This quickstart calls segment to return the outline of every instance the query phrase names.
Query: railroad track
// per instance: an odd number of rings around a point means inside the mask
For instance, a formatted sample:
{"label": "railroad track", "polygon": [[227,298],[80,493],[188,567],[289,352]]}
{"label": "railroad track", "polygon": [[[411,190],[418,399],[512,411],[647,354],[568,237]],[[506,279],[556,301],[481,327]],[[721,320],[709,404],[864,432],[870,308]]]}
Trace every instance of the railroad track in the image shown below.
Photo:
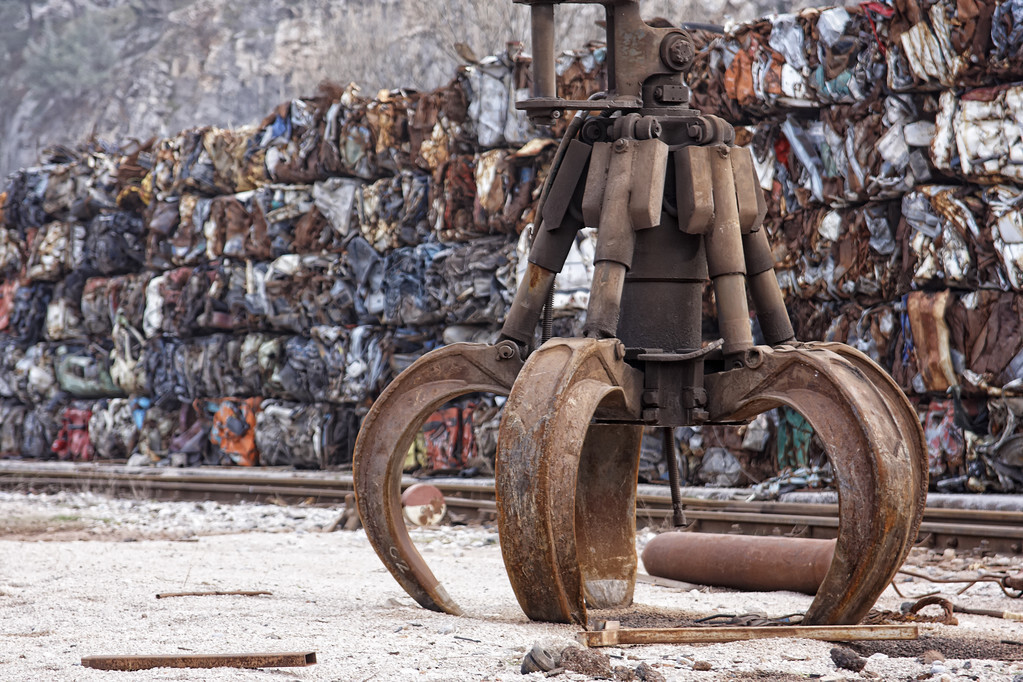
{"label": "railroad track", "polygon": [[[0,489],[32,491],[74,490],[155,499],[213,499],[224,502],[267,501],[339,506],[354,489],[350,472],[309,472],[280,469],[199,468],[179,469],[143,469],[97,463],[79,464],[0,460]],[[744,499],[718,499],[730,493],[711,489],[687,488],[683,490],[687,521],[692,531],[707,532],[778,535],[819,538],[836,538],[838,523],[837,502],[759,501]],[[917,543],[934,548],[974,549],[1007,554],[1023,554],[1023,496],[930,495]],[[428,481],[443,491],[452,519],[486,518],[496,514],[493,479],[434,478]],[[637,523],[642,526],[663,526],[671,523],[670,493],[665,486],[640,485],[637,498]],[[991,509],[962,508],[982,502]],[[402,485],[411,485],[418,480],[407,476]],[[827,493],[815,497],[828,499]]]}

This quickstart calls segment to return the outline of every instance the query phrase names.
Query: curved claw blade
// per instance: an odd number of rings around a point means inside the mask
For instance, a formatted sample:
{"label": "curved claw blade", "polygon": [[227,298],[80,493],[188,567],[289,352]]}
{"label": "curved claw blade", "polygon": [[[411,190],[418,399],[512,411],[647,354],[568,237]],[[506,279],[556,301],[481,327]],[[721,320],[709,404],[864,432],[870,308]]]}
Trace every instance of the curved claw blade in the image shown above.
{"label": "curved claw blade", "polygon": [[636,568],[634,513],[641,427],[621,424],[591,424],[592,418],[634,419],[638,416],[641,376],[616,357],[617,340],[552,339],[528,359],[510,395],[500,427],[495,482],[501,547],[509,577],[521,607],[532,620],[585,623],[586,600],[601,607],[631,604]]}
{"label": "curved claw blade", "polygon": [[867,357],[843,350],[836,352],[830,347],[760,348],[763,360],[759,367],[734,370],[706,377],[712,421],[742,420],[779,405],[786,405],[803,414],[823,442],[837,479],[840,511],[838,538],[832,563],[804,620],[805,624],[855,624],[864,617],[901,565],[918,530],[927,482],[920,464],[927,460],[919,425],[909,423],[906,397],[898,398]]}
{"label": "curved claw blade", "polygon": [[[831,342],[806,344],[812,348],[822,348],[840,355],[851,363],[868,378],[888,404],[892,415],[898,423],[901,436],[907,441],[909,450],[914,453],[911,457],[916,466],[916,471],[912,479],[912,485],[916,492],[917,501],[913,527],[918,530],[926,505],[929,476],[926,439],[922,426],[915,409],[895,380],[868,356],[860,351],[846,344]],[[907,537],[907,553],[915,542],[916,530],[912,535]]]}
{"label": "curved claw blade", "polygon": [[356,443],[353,460],[354,485],[360,516],[371,544],[384,564],[402,587],[420,604],[428,609],[461,615],[461,610],[438,581],[412,543],[402,516],[400,496],[402,468],[410,445],[427,417],[442,404],[467,393],[482,391],[507,396],[523,363],[517,356],[505,358],[500,355],[497,347],[484,344],[459,343],[437,349],[421,357],[394,380],[375,402],[364,420]]}

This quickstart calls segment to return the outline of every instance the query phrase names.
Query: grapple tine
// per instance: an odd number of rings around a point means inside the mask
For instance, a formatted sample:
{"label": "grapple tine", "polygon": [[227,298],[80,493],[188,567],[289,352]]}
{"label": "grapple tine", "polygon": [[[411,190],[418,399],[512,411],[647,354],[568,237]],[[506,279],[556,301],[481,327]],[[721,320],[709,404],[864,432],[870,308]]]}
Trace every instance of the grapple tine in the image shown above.
{"label": "grapple tine", "polygon": [[851,363],[868,378],[874,387],[889,405],[891,413],[898,423],[900,435],[906,442],[917,470],[912,479],[917,498],[916,512],[913,522],[914,533],[907,537],[907,553],[916,540],[916,531],[921,523],[926,503],[929,477],[926,440],[920,420],[915,409],[893,378],[864,353],[846,344],[830,342],[805,344],[811,348],[822,348],[840,355]]}
{"label": "grapple tine", "polygon": [[822,440],[835,472],[840,506],[838,538],[833,562],[803,620],[808,624],[855,624],[864,617],[902,563],[917,532],[922,508],[921,486],[926,487],[926,478],[921,479],[922,440],[907,423],[905,409],[884,386],[874,386],[876,371],[864,365],[864,358],[853,359],[824,348],[756,348],[761,362],[754,368],[739,369],[707,377],[710,413],[713,421],[741,420],[782,404],[801,412]]}
{"label": "grapple tine", "polygon": [[620,344],[616,339],[552,339],[528,359],[509,398],[500,428],[496,468],[497,509],[502,551],[510,580],[522,609],[533,620],[585,623],[586,593],[602,606],[631,602],[636,566],[634,539],[635,490],[640,426],[590,425],[593,417],[631,419],[638,417],[641,385],[638,373],[621,361]]}
{"label": "grapple tine", "polygon": [[443,403],[468,393],[483,392],[505,395],[509,393],[522,363],[517,354],[499,346],[461,343],[437,349],[421,357],[394,380],[374,403],[363,422],[356,444],[353,460],[354,485],[359,512],[369,540],[380,558],[401,586],[420,604],[429,609],[461,616],[460,609],[436,578],[412,543],[403,519],[400,500],[402,467],[410,445],[426,418]]}

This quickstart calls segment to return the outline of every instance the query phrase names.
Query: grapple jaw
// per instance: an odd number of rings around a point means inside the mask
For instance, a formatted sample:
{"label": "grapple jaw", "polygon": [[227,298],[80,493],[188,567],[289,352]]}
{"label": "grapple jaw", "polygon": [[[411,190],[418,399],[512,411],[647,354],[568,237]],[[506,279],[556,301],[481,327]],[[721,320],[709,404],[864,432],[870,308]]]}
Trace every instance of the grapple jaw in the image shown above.
{"label": "grapple jaw", "polygon": [[523,362],[516,351],[508,346],[460,343],[437,349],[418,359],[386,388],[364,419],[356,444],[354,462],[354,484],[359,512],[369,540],[384,564],[399,583],[418,603],[428,609],[461,615],[460,609],[436,578],[412,543],[403,518],[400,498],[402,469],[410,446],[426,419],[442,404],[468,393],[483,392],[505,395],[509,393]]}
{"label": "grapple jaw", "polygon": [[[767,208],[750,151],[734,146],[734,129],[721,119],[690,109],[680,74],[688,67],[690,45],[681,30],[646,26],[638,16],[638,0],[572,0],[605,4],[608,15],[611,90],[603,97],[581,102],[558,99],[554,90],[553,5],[566,0],[516,0],[530,5],[534,23],[534,98],[522,105],[539,121],[569,109],[579,110],[557,151],[541,196],[525,276],[507,313],[499,345],[457,344],[426,354],[395,379],[374,404],[364,422],[355,450],[355,484],[359,509],[369,540],[398,583],[425,608],[461,613],[410,541],[401,513],[400,480],[408,447],[426,418],[443,403],[472,391],[507,395],[496,454],[496,494],[501,547],[510,581],[524,613],[535,620],[587,623],[587,609],[630,605],[636,575],[635,526],[636,485],[642,427],[741,422],[780,405],[802,413],[822,441],[836,475],[841,513],[833,562],[803,621],[809,624],[854,624],[864,616],[900,566],[917,534],[927,490],[926,449],[917,414],[895,382],[866,356],[842,344],[797,344],[774,270],[774,256],[762,225]],[[551,313],[550,291],[582,226],[598,228],[584,338],[553,338],[530,353],[541,315]],[[705,283],[712,282],[720,338],[708,344],[702,332]],[[767,345],[754,346],[748,292]]]}

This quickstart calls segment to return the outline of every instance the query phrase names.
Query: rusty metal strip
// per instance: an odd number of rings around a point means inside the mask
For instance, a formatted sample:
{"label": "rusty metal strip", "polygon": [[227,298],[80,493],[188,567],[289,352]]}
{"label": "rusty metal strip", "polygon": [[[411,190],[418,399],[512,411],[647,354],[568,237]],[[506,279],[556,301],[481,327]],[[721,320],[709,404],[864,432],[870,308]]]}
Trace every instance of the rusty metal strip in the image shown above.
{"label": "rusty metal strip", "polygon": [[369,540],[383,563],[406,592],[425,608],[461,616],[461,610],[434,575],[412,543],[403,518],[400,498],[402,469],[410,444],[428,416],[442,404],[467,393],[482,392],[507,395],[522,365],[517,353],[510,353],[508,347],[461,343],[434,350],[416,361],[392,382],[376,401],[364,420],[356,444],[353,460],[353,480],[359,512]]}
{"label": "rusty metal strip", "polygon": [[631,604],[636,568],[634,517],[640,426],[615,424],[591,425],[593,416],[634,418],[639,414],[640,375],[624,363],[619,341],[612,339],[552,339],[529,358],[506,404],[499,433],[495,482],[501,547],[509,577],[519,603],[530,619],[562,622],[585,622],[586,601],[605,607]]}
{"label": "rusty metal strip", "polygon": [[834,560],[804,620],[808,624],[853,624],[861,621],[901,565],[917,532],[923,508],[921,490],[927,488],[919,460],[927,458],[916,430],[908,427],[902,405],[888,394],[885,381],[875,387],[866,361],[818,347],[760,348],[756,368],[739,369],[707,377],[711,416],[714,421],[741,420],[782,404],[799,411],[810,423],[824,444],[836,474],[840,508],[838,538]]}
{"label": "rusty metal strip", "polygon": [[157,599],[161,599],[175,597],[204,596],[268,596],[273,594],[269,591],[252,591],[236,590],[234,591],[212,591],[190,592],[159,593],[155,595]]}
{"label": "rusty metal strip", "polygon": [[721,643],[770,638],[796,638],[829,641],[890,640],[912,640],[918,638],[919,632],[917,625],[895,625],[873,626],[847,625],[830,625],[826,626],[780,626],[724,627],[654,628],[639,628],[611,629],[577,632],[577,641],[589,647],[615,646],[629,644]]}
{"label": "rusty metal strip", "polygon": [[119,655],[82,657],[81,664],[85,667],[103,670],[134,671],[161,667],[176,668],[213,668],[222,667],[243,668],[288,667],[304,667],[317,663],[315,652],[297,652],[293,653],[211,654],[175,655]]}

